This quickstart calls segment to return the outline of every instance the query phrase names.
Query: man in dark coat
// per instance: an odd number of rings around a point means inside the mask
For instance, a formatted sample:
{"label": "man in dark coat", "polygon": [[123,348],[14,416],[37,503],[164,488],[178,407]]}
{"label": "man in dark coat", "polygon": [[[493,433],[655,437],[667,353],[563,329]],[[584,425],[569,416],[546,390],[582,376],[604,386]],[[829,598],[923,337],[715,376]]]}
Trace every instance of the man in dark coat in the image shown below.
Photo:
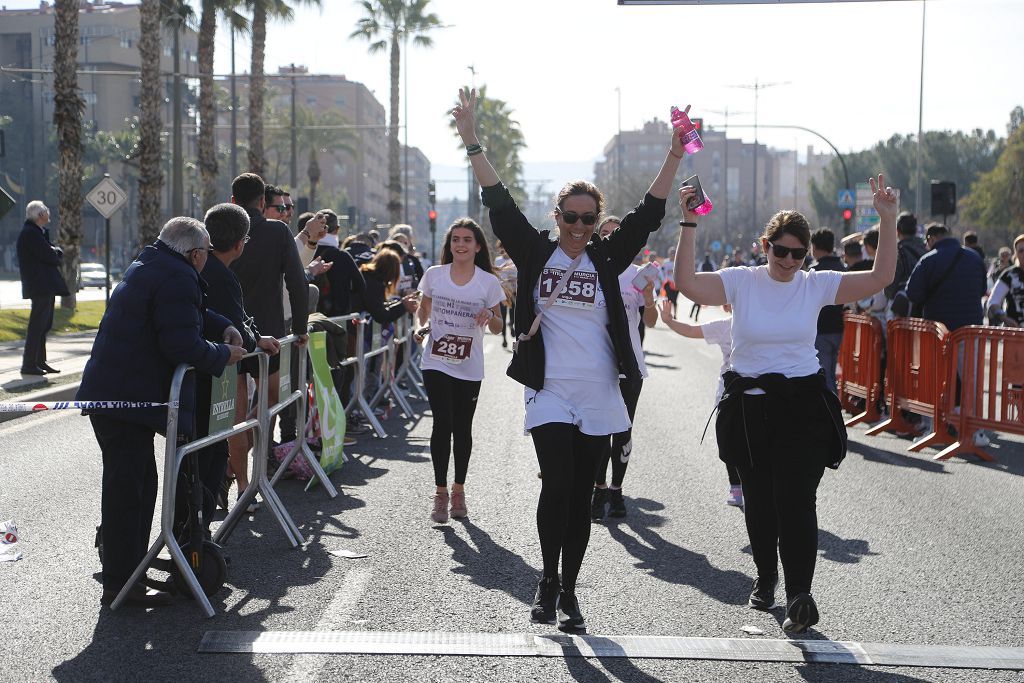
{"label": "man in dark coat", "polygon": [[[239,333],[226,318],[206,309],[204,286],[199,274],[207,260],[211,240],[199,220],[181,217],[169,220],[155,242],[145,248],[127,270],[121,283],[114,290],[98,331],[76,398],[80,401],[115,401],[167,403],[175,368],[185,362],[200,372],[219,376],[227,364],[237,362],[244,354]],[[86,409],[104,458],[101,503],[103,549],[102,604],[112,602],[147,553],[157,491],[157,472],[153,449],[155,433],[167,431],[167,410],[166,406]],[[183,386],[179,396],[179,427],[187,436],[192,430],[195,395],[193,382]],[[166,603],[167,595],[148,593],[141,584],[132,587],[128,602],[143,605]],[[179,439],[181,434],[170,434],[169,439]]]}
{"label": "man in dark coat", "polygon": [[926,229],[927,246],[931,249],[920,258],[909,279],[906,291],[911,302],[923,312],[922,318],[943,323],[950,332],[967,325],[981,325],[983,320],[983,312],[981,300],[987,290],[987,275],[984,263],[974,250],[960,245],[956,238],[950,235],[945,225],[932,222]]}
{"label": "man in dark coat", "polygon": [[26,337],[21,372],[25,375],[38,375],[60,372],[46,363],[46,336],[53,323],[55,295],[68,296],[69,292],[60,270],[63,254],[61,249],[51,244],[47,227],[49,220],[49,209],[40,201],[32,201],[27,206],[25,223],[17,241],[17,250],[23,297],[31,300],[31,310]]}

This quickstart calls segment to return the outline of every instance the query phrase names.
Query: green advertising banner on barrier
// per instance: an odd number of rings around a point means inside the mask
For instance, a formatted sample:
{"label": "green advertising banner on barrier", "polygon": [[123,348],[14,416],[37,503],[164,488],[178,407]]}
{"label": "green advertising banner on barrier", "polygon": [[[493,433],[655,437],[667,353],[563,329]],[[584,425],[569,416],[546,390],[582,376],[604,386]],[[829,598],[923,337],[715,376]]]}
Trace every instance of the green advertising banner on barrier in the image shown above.
{"label": "green advertising banner on barrier", "polygon": [[221,376],[212,378],[212,384],[210,402],[209,428],[208,435],[233,427],[234,423],[237,387],[237,367],[234,363],[226,366]]}
{"label": "green advertising banner on barrier", "polygon": [[326,348],[326,331],[309,334],[308,351],[313,370],[314,394],[319,417],[322,445],[320,464],[327,474],[341,467],[344,459],[343,448],[346,429],[346,417],[343,405],[335,389],[327,361]]}

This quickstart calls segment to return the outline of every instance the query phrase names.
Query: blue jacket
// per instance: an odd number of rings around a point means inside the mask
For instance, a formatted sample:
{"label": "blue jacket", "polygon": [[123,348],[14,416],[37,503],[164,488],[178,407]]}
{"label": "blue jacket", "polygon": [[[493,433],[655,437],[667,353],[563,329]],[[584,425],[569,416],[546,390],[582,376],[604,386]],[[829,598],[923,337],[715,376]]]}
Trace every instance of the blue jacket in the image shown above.
{"label": "blue jacket", "polygon": [[[230,356],[226,345],[208,341],[203,337],[220,340],[230,323],[226,318],[206,310],[204,284],[195,270],[182,256],[158,240],[145,248],[127,270],[123,279],[112,293],[84,372],[76,400],[167,402],[174,370],[181,362],[193,365],[201,372],[220,376]],[[87,414],[103,414],[123,421],[143,424],[161,433],[166,432],[167,408],[130,408],[83,411]],[[182,389],[179,422],[181,432],[191,433],[194,407],[194,372],[185,376],[190,380]]]}
{"label": "blue jacket", "polygon": [[[951,332],[961,326],[982,324],[983,316],[981,300],[987,289],[987,277],[985,265],[976,252],[961,246],[955,237],[947,237],[937,242],[933,249],[923,255],[912,272],[907,287],[908,298],[918,307],[923,307],[923,318],[943,323]],[[959,252],[959,260],[952,264]]]}
{"label": "blue jacket", "polygon": [[60,270],[62,259],[62,251],[50,243],[44,230],[31,221],[26,221],[17,241],[17,251],[22,287],[22,296],[27,299],[52,295],[68,296],[69,292]]}

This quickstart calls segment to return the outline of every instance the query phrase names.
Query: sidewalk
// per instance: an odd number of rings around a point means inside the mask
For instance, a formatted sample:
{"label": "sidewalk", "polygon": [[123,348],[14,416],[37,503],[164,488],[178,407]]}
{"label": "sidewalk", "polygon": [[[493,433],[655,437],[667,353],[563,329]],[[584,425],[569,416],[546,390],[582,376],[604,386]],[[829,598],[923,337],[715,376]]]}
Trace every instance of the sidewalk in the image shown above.
{"label": "sidewalk", "polygon": [[[90,355],[96,331],[91,331],[67,335],[48,335],[47,340],[47,363],[62,372],[43,376],[23,376],[20,372],[24,341],[11,342],[0,344],[0,400],[11,401],[24,401],[69,400],[77,390],[85,365]],[[0,422],[23,416],[28,413],[0,413]]]}

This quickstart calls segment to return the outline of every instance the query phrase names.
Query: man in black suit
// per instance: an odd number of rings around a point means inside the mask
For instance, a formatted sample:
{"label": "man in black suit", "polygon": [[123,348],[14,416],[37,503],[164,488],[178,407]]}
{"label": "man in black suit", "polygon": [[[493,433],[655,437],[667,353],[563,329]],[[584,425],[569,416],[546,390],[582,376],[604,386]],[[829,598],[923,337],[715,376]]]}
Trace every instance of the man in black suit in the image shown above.
{"label": "man in black suit", "polygon": [[46,363],[46,336],[53,324],[55,295],[68,296],[69,292],[60,270],[63,254],[61,249],[51,244],[46,226],[50,220],[49,210],[42,201],[31,201],[26,208],[26,220],[17,242],[17,250],[23,297],[31,300],[31,310],[26,337],[21,373],[25,375],[38,375],[60,372]]}

